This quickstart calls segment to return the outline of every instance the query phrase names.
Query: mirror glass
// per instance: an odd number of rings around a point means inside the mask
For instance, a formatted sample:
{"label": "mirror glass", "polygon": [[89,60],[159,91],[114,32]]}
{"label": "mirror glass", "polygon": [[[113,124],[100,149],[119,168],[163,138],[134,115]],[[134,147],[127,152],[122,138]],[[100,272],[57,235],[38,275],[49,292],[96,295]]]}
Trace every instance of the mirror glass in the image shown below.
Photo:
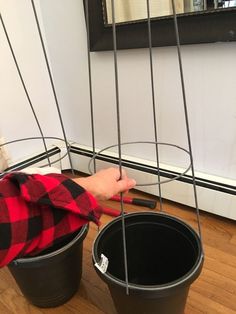
{"label": "mirror glass", "polygon": [[[135,21],[142,20],[147,18],[147,0],[114,0],[115,8],[115,15],[116,23],[131,23]],[[195,12],[224,9],[236,6],[236,0],[175,0],[176,12],[178,14],[190,13]],[[150,18],[161,17],[167,17],[173,14],[172,7],[172,0],[149,0],[150,12]],[[103,0],[104,14],[104,23],[109,25],[112,24],[112,17],[111,0]]]}

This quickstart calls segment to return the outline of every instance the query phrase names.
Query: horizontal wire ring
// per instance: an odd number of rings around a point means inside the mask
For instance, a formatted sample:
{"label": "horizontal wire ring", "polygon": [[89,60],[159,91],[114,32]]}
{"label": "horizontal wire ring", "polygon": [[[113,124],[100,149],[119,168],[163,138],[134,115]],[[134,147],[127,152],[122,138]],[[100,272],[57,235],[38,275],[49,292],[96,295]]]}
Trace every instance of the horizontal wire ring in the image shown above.
{"label": "horizontal wire ring", "polygon": [[[0,148],[4,146],[6,146],[10,144],[16,143],[24,141],[33,140],[42,140],[43,138],[48,140],[54,139],[52,140],[57,140],[65,142],[65,140],[61,138],[57,137],[51,137],[47,136],[43,137],[39,136],[41,137],[30,137],[18,139],[6,142],[2,144],[0,144]],[[68,142],[67,145],[68,149],[67,151],[64,155],[57,159],[52,162],[51,161],[51,165],[56,163],[56,162],[60,161],[67,156],[70,150],[71,146]],[[10,172],[14,170],[9,170],[11,171],[4,171],[0,174],[2,175]],[[41,168],[46,167],[49,165],[47,164],[40,166]]]}
{"label": "horizontal wire ring", "polygon": [[[162,142],[148,141],[136,141],[132,142],[129,142],[121,143],[121,146],[135,144],[155,144],[159,145],[168,146],[174,147],[185,152],[189,155],[190,155],[189,151],[187,150],[186,149],[174,144]],[[159,181],[161,182],[147,183],[139,183],[135,185],[137,186],[148,186],[162,184],[170,182],[178,179],[184,176],[191,168],[191,163],[190,163],[186,170],[180,174],[170,179]],[[115,145],[108,146],[102,149],[95,154],[93,156],[90,160],[88,165],[88,169],[90,174],[94,174],[94,173],[91,169],[91,165],[92,161],[96,159],[101,153],[109,149],[114,148],[119,146],[117,144],[113,144]]]}

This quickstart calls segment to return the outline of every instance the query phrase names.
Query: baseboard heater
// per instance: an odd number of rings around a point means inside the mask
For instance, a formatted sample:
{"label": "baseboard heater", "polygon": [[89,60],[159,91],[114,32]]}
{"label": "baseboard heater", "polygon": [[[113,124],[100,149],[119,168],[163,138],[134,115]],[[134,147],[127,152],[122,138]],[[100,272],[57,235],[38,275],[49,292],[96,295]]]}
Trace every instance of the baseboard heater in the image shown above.
{"label": "baseboard heater", "polygon": [[[227,179],[196,173],[196,182],[198,194],[199,209],[228,218],[236,220],[236,182]],[[195,206],[192,183],[193,181],[190,175],[186,174],[176,180],[162,185],[162,197],[169,200],[193,207]],[[124,157],[122,161],[122,165],[137,182],[157,182],[157,169],[151,165],[149,161],[141,160],[141,161],[131,157],[126,158]],[[71,145],[71,152],[72,162],[74,170],[89,174],[88,165],[93,155],[92,149],[78,145]],[[42,152],[13,164],[6,170],[7,172],[21,170],[27,167],[40,167],[47,164],[47,154]],[[115,154],[110,152],[96,156],[96,162],[97,170],[119,164],[119,160]],[[47,151],[53,165],[62,169],[69,169],[69,163],[63,158],[62,162],[53,163],[57,160],[64,154],[64,150],[58,147],[53,147]],[[167,166],[160,168],[160,174],[161,180],[169,179],[175,177],[181,173],[181,171],[174,170]],[[158,196],[158,189],[157,185],[151,185],[149,186],[140,186],[136,189]],[[0,178],[4,175],[0,174]]]}
{"label": "baseboard heater", "polygon": [[[234,186],[209,180],[197,177],[195,177],[195,181],[197,186],[199,186],[210,189],[230,194],[236,195],[236,186]],[[122,159],[122,165],[127,168],[130,168],[135,170],[144,172],[150,174],[157,175],[158,173],[156,168],[152,166],[147,165],[133,161]],[[119,159],[115,157],[108,156],[108,155],[103,154],[97,156],[96,159],[102,161],[116,165],[119,165]],[[71,146],[71,152],[78,155],[85,156],[91,159],[93,156],[93,152],[83,149]],[[181,174],[180,172],[170,171],[169,170],[160,168],[159,171],[160,176],[166,178],[173,178]],[[176,180],[190,184],[193,184],[192,176],[186,174]]]}
{"label": "baseboard heater", "polygon": [[[58,147],[54,147],[49,149],[48,148],[47,154],[44,150],[44,152],[33,155],[30,157],[23,159],[20,161],[12,163],[7,169],[5,169],[4,173],[0,173],[0,178],[1,178],[7,173],[14,171],[19,171],[29,167],[41,167],[48,164],[48,156],[53,166],[54,165],[53,163],[60,158],[61,149]],[[57,166],[58,168],[58,162],[56,162]]]}
{"label": "baseboard heater", "polygon": [[[195,181],[197,186],[199,209],[225,217],[236,220],[236,182],[220,177],[203,174],[196,172]],[[193,190],[193,179],[191,175],[186,174],[176,180],[162,185],[162,197],[166,199],[180,203],[194,208],[195,204]],[[151,166],[149,161],[144,161],[138,162],[131,157],[127,158],[123,158],[122,163],[123,167],[128,169],[129,173],[139,182],[157,182],[157,170],[155,167]],[[71,149],[73,164],[76,170],[86,173],[89,173],[88,168],[88,164],[94,154],[90,149],[79,146],[72,146]],[[96,156],[96,163],[97,169],[119,164],[119,159],[111,153],[103,154]],[[159,173],[162,180],[175,177],[181,174],[181,170],[177,171],[170,170],[171,167],[165,166],[167,167],[160,167]],[[154,195],[158,195],[158,189],[157,185],[138,187],[137,189]]]}

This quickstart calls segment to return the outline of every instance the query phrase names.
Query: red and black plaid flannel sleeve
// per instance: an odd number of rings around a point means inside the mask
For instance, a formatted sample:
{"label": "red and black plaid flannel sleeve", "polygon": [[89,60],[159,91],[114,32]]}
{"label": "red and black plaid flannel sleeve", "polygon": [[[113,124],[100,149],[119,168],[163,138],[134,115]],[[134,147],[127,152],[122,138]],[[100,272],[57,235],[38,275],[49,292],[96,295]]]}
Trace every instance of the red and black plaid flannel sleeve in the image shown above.
{"label": "red and black plaid flannel sleeve", "polygon": [[65,176],[60,174],[55,174],[41,175],[37,174],[31,175],[19,172],[14,172],[4,177],[0,182],[0,267],[6,265],[16,258],[22,256],[35,254],[52,245],[56,241],[62,237],[77,230],[83,225],[91,221],[99,225],[99,219],[102,211],[93,196],[73,181]]}

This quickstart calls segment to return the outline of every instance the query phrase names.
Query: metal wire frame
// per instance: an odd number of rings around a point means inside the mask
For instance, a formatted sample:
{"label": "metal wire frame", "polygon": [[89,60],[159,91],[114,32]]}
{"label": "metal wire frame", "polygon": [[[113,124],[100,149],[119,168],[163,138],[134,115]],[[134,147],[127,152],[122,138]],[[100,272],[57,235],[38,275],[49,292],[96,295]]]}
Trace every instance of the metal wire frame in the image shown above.
{"label": "metal wire frame", "polygon": [[152,43],[151,23],[150,14],[150,7],[149,0],[146,1],[147,7],[147,18],[148,24],[147,22],[148,28],[148,33],[149,51],[150,67],[150,71],[152,98],[153,121],[154,133],[155,142],[156,156],[157,170],[158,186],[159,196],[160,210],[163,211],[163,205],[161,187],[160,180],[161,182],[160,175],[160,163],[158,141],[158,128],[156,114],[156,102],[155,97],[154,76],[153,64]]}
{"label": "metal wire frame", "polygon": [[[202,236],[200,222],[198,202],[197,196],[195,175],[193,159],[191,140],[189,123],[185,88],[181,52],[179,34],[177,18],[174,0],[171,0],[172,5],[174,26],[176,37],[176,43],[177,49],[182,92],[185,119],[189,150],[184,149],[176,145],[172,145],[183,150],[189,154],[190,160],[190,165],[185,172],[174,178],[175,180],[185,174],[191,169],[193,181],[193,186],[198,228],[200,240],[202,246]],[[96,157],[104,151],[114,147],[118,147],[118,150],[120,177],[122,173],[122,157],[121,146],[129,143],[121,143],[120,115],[119,108],[119,88],[118,79],[117,56],[116,30],[115,13],[114,0],[111,0],[112,16],[113,45],[114,60],[115,80],[117,124],[117,131],[118,145],[112,145],[101,150],[93,156],[89,163],[89,168],[91,172],[91,162],[95,160]],[[160,182],[159,163],[159,158],[158,145],[160,145],[157,140],[157,126],[155,108],[155,96],[153,74],[152,51],[152,46],[151,23],[149,5],[149,0],[147,0],[147,17],[148,29],[149,49],[150,59],[151,81],[152,92],[153,110],[154,122],[155,142],[151,142],[156,145],[156,151],[158,182],[154,183],[159,185],[159,195],[161,195],[160,185],[164,182]],[[129,286],[128,273],[127,260],[126,239],[125,220],[123,203],[122,192],[121,195],[121,213],[123,246],[124,254],[124,264],[125,278],[126,294],[129,295]],[[137,143],[143,143],[141,142],[131,142],[128,144]],[[166,183],[174,180],[171,179],[166,181]],[[169,143],[161,143],[166,145]]]}
{"label": "metal wire frame", "polygon": [[[95,149],[95,133],[94,114],[93,96],[92,83],[91,63],[90,52],[90,35],[89,20],[88,5],[88,1],[90,0],[86,0],[85,3],[85,19],[87,30],[87,56],[88,64],[89,84],[89,88],[90,108],[90,112],[91,124],[92,142],[93,156],[94,156],[96,152]],[[96,160],[94,157],[93,162],[93,171],[96,172]]]}
{"label": "metal wire frame", "polygon": [[[158,181],[157,182],[143,183],[137,183],[136,186],[145,186],[160,185],[166,183],[170,183],[168,182],[174,181],[186,175],[191,168],[191,164],[189,164],[187,168],[180,174],[170,179],[163,180],[161,181],[158,177]],[[189,153],[186,149],[174,144],[161,142],[141,141],[134,141],[132,142],[127,142],[119,144],[122,146],[126,145],[139,144],[153,144],[156,146],[169,146],[174,147],[178,149],[183,151],[189,155]],[[90,174],[93,174],[93,172],[91,168],[91,164],[94,159],[95,159],[105,151],[118,146],[118,145],[115,144],[102,149],[95,154],[90,160],[88,164],[88,169]]]}
{"label": "metal wire frame", "polygon": [[41,140],[42,138],[44,148],[47,155],[48,163],[49,167],[51,164],[50,159],[48,153],[44,135],[39,121],[36,114],[32,101],[26,87],[22,74],[13,49],[7,30],[3,19],[0,11],[0,18],[3,29],[12,55],[17,71],[19,77],[22,85],[29,104],[40,133],[41,135]]}
{"label": "metal wire frame", "polygon": [[[119,91],[118,71],[117,54],[117,47],[116,30],[115,15],[115,11],[114,0],[111,0],[112,8],[112,20],[113,42],[114,63],[115,85],[115,93],[116,107],[117,129],[118,151],[119,160],[119,164],[120,178],[122,178],[122,160],[121,139],[121,131],[120,112]],[[126,294],[129,295],[129,288],[128,271],[127,256],[126,239],[125,218],[124,211],[123,194],[121,191],[120,196],[121,217],[122,227],[123,251],[124,255],[124,268],[125,274],[126,290]]]}
{"label": "metal wire frame", "polygon": [[190,159],[192,176],[193,182],[193,191],[194,195],[195,205],[197,216],[198,231],[199,233],[201,243],[202,245],[202,235],[200,222],[200,218],[198,202],[195,173],[194,163],[192,149],[191,136],[190,131],[190,127],[188,115],[188,109],[186,96],[185,87],[184,75],[182,62],[182,58],[180,40],[178,25],[176,10],[174,0],[171,0],[173,12],[173,16],[175,32],[176,36],[176,43],[178,59],[180,75],[181,82],[181,86],[183,102],[185,120],[186,128],[188,143],[188,147]]}
{"label": "metal wire frame", "polygon": [[57,95],[53,78],[51,69],[49,63],[47,54],[43,38],[41,29],[38,18],[37,12],[35,7],[34,0],[31,0],[32,7],[34,15],[41,44],[45,60],[48,73],[51,86],[58,114],[59,119],[61,126],[62,131],[65,143],[66,143],[66,147],[71,169],[73,175],[74,173],[74,171],[71,157],[66,134],[64,125],[63,121],[59,104]]}
{"label": "metal wire frame", "polygon": [[[42,140],[42,137],[25,137],[27,138],[14,139],[16,140],[9,141],[2,144],[0,144],[0,148],[8,145],[25,141],[38,140]],[[44,140],[55,140],[65,142],[65,140],[61,138],[58,137],[46,136],[45,135]],[[60,161],[66,157],[67,155],[68,157],[68,149],[65,154],[64,154],[59,158],[55,160],[50,163],[50,166]],[[6,174],[11,172],[15,170],[10,169],[10,170],[5,171],[1,172],[1,177]],[[45,164],[40,166],[41,168],[49,166],[47,165],[49,164]],[[72,145],[68,143],[69,149],[70,151],[71,146]],[[48,152],[47,153],[48,155]]]}

